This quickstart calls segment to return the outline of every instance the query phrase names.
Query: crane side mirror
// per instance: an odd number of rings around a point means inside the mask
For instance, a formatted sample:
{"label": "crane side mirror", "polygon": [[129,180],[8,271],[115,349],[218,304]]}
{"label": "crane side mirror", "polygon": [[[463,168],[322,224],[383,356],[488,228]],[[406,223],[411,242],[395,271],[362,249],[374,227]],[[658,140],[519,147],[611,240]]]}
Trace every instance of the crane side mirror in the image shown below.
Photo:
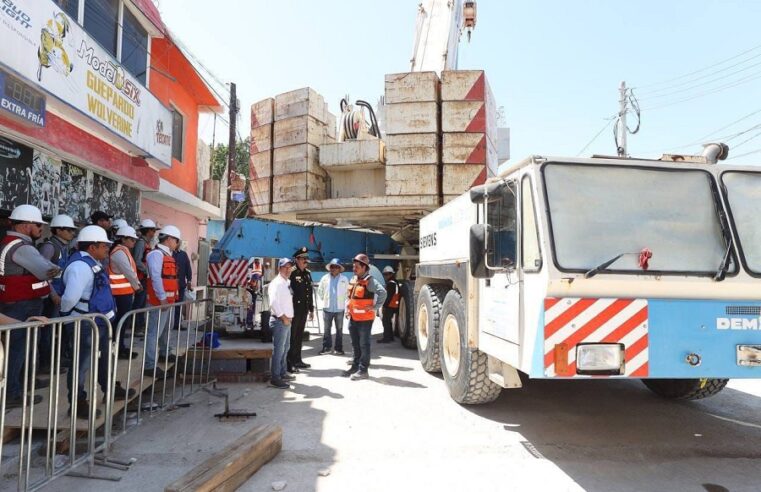
{"label": "crane side mirror", "polygon": [[493,235],[490,224],[475,224],[470,227],[469,246],[470,271],[472,276],[476,278],[490,278],[494,276],[494,270],[487,268],[487,255],[492,254],[493,250]]}
{"label": "crane side mirror", "polygon": [[492,202],[501,199],[501,190],[507,186],[507,183],[503,180],[500,181],[476,186],[470,189],[469,193],[471,202],[479,204],[486,203],[488,197],[488,202]]}

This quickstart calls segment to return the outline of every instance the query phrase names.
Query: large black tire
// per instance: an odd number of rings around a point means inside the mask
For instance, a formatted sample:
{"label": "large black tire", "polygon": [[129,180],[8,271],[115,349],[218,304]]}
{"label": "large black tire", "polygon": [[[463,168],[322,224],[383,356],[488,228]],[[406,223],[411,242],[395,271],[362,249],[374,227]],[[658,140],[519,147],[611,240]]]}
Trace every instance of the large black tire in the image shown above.
{"label": "large black tire", "polygon": [[696,400],[712,396],[718,393],[725,387],[729,380],[727,379],[704,378],[700,379],[642,379],[643,384],[659,396],[670,399],[685,400]]}
{"label": "large black tire", "polygon": [[416,349],[416,342],[414,324],[415,311],[414,294],[414,286],[407,280],[399,282],[400,300],[398,313],[396,317],[396,330],[402,344],[405,348],[412,349]]}
{"label": "large black tire", "polygon": [[488,356],[477,349],[472,350],[468,347],[467,332],[467,322],[464,302],[459,292],[451,289],[446,295],[443,303],[439,328],[440,338],[440,365],[451,397],[460,404],[482,404],[492,402],[500,395],[502,388],[488,378]]}
{"label": "large black tire", "polygon": [[437,284],[431,284],[422,286],[417,298],[415,322],[417,346],[420,361],[424,370],[428,372],[441,372],[439,324],[441,317],[442,304],[448,290],[448,286]]}

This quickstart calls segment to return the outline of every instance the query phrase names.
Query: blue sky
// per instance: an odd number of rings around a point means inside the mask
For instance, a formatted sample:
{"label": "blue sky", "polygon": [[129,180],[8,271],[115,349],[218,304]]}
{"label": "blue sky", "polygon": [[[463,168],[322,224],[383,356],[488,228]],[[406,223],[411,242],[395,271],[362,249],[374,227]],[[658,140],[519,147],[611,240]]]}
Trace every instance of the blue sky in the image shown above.
{"label": "blue sky", "polygon": [[[665,151],[700,152],[698,142],[728,136],[731,156],[759,151],[730,161],[736,164],[761,164],[761,39],[758,24],[761,19],[761,2],[748,0],[658,1],[518,1],[478,0],[478,24],[469,45],[463,38],[460,50],[460,69],[485,69],[499,106],[504,106],[507,124],[511,129],[512,161],[534,154],[575,155],[599,132],[618,108],[618,85],[623,79],[634,88],[643,109],[640,133],[629,136],[629,153],[651,158]],[[375,102],[383,92],[384,74],[409,70],[418,1],[412,0],[217,0],[159,0],[164,21],[181,41],[222,81],[235,81],[242,104],[241,135],[247,135],[249,107],[253,101],[309,85],[325,96],[334,114],[343,95]],[[610,126],[582,154],[616,153]],[[218,122],[216,139],[226,141],[226,127]],[[211,123],[202,122],[202,133],[211,139]]]}

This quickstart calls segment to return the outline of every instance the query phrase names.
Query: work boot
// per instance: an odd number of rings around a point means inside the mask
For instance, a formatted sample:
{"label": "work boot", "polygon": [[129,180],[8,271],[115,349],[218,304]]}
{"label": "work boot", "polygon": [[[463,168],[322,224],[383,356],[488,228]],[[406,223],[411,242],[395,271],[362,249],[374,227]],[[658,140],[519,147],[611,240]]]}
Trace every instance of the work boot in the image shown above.
{"label": "work boot", "polygon": [[281,389],[289,389],[290,385],[284,381],[280,380],[271,380],[269,384],[273,387]]}
{"label": "work boot", "polygon": [[365,379],[369,379],[369,375],[367,371],[365,370],[360,370],[351,375],[351,380],[353,381]]}
{"label": "work boot", "polygon": [[342,350],[335,350],[334,353],[336,355],[341,355],[341,356],[345,355],[345,352]]}
{"label": "work boot", "polygon": [[127,349],[120,349],[118,353],[118,359],[127,360],[134,359],[138,356],[137,352],[132,352]]}
{"label": "work boot", "polygon": [[[156,368],[156,373],[155,375],[156,379],[163,379],[165,375],[165,373],[163,369],[159,367]],[[153,377],[154,373],[153,375],[154,368],[145,368],[144,373],[144,375],[149,377]]]}
{"label": "work boot", "polygon": [[306,363],[302,361],[300,361],[295,364],[294,365],[295,368],[302,369],[306,369],[311,368],[311,365]]}
{"label": "work boot", "polygon": [[136,394],[135,390],[131,388],[128,390],[124,389],[119,382],[117,382],[114,391],[114,401],[121,401],[133,398]]}
{"label": "work boot", "polygon": [[331,349],[329,348],[323,348],[319,353],[319,355],[322,355],[331,353]]}
{"label": "work boot", "polygon": [[[77,400],[77,419],[89,419],[89,400]],[[96,408],[95,415],[95,420],[101,416],[101,410]],[[70,406],[67,413],[68,416],[71,416],[71,406]]]}
{"label": "work boot", "polygon": [[289,366],[287,369],[287,372],[290,373],[294,374],[296,373],[300,373],[300,370],[297,368],[293,366]]}
{"label": "work boot", "polygon": [[286,375],[281,377],[280,379],[284,381],[292,381],[296,379],[296,377],[292,375],[286,374]]}
{"label": "work boot", "polygon": [[[14,398],[8,398],[6,402],[6,409],[19,408],[23,407],[23,396],[19,396]],[[33,404],[37,404],[41,402],[43,398],[42,395],[34,395]],[[30,397],[27,401],[29,402]]]}
{"label": "work boot", "polygon": [[352,365],[349,369],[343,372],[342,375],[344,377],[349,377],[356,373],[359,369],[357,366]]}

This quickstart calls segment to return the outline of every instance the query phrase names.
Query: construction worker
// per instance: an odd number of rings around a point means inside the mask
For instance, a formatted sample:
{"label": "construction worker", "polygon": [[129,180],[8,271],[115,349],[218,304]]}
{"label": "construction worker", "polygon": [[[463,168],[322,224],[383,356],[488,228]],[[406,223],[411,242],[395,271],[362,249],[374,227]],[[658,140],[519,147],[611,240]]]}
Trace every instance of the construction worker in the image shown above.
{"label": "construction worker", "polygon": [[[142,290],[135,292],[132,309],[143,309],[146,305],[147,293],[148,271],[145,261],[146,254],[152,249],[151,245],[156,233],[157,228],[155,222],[150,219],[145,219],[141,221],[139,228],[139,237],[132,250],[132,256],[135,262],[138,274],[138,278],[142,286]],[[136,326],[144,326],[144,314],[137,315]]]}
{"label": "construction worker", "polygon": [[[98,313],[113,321],[115,314],[115,305],[110,286],[109,278],[101,263],[108,256],[111,243],[105,230],[100,226],[90,225],[83,228],[78,235],[78,251],[72,255],[63,273],[64,290],[61,299],[61,315],[72,316]],[[76,402],[76,417],[81,418],[89,418],[89,404],[85,387],[87,371],[91,365],[92,333],[88,324],[81,324],[80,337]],[[108,359],[110,338],[109,325],[99,316],[95,321],[98,328],[98,342],[97,381],[105,396],[108,392],[109,369]],[[73,361],[67,375],[69,404],[73,404]],[[116,400],[123,400],[127,398],[127,392],[118,382],[113,392]],[[134,390],[130,390],[129,396],[134,396]],[[73,414],[71,405],[69,415]],[[71,330],[73,326],[69,325],[67,329]],[[96,417],[101,413],[97,410]]]}
{"label": "construction worker", "polygon": [[[179,297],[175,302],[184,302],[187,288],[192,288],[192,264],[187,252],[180,247],[172,253],[177,266],[178,286]],[[180,316],[182,306],[176,306],[174,309],[173,329],[180,329],[181,316]]]}
{"label": "construction worker", "polygon": [[[40,254],[49,261],[59,266],[61,272],[62,272],[68,261],[70,254],[70,244],[78,229],[70,216],[61,214],[54,217],[49,224],[52,236],[39,245]],[[60,311],[60,296],[63,292],[63,280],[60,272],[52,281],[52,288],[50,296],[43,301],[43,316],[50,318],[58,318]],[[38,332],[39,362],[38,373],[44,374],[50,371],[50,358],[52,339],[52,327],[44,327]],[[66,343],[63,350],[66,351]]]}
{"label": "construction worker", "polygon": [[[131,251],[138,239],[135,229],[127,225],[123,225],[115,232],[115,242],[109,255],[109,262],[108,271],[110,284],[115,303],[116,313],[113,323],[113,336],[116,336],[116,330],[119,323],[126,313],[132,309],[134,294],[142,289],[142,285],[138,279],[136,266]],[[117,346],[119,359],[129,359],[137,357],[137,353],[131,351],[126,341],[126,331],[129,325],[127,321],[120,332]]]}
{"label": "construction worker", "polygon": [[253,329],[255,325],[256,303],[261,284],[263,271],[260,258],[254,258],[251,270],[249,273],[246,285],[246,290],[251,296],[251,302],[247,310],[246,325]]}
{"label": "construction worker", "polygon": [[91,221],[91,225],[97,225],[104,229],[110,235],[113,226],[112,221],[113,216],[105,212],[101,211],[94,211],[90,217]]}
{"label": "construction worker", "polygon": [[291,335],[291,325],[294,318],[294,305],[290,285],[289,275],[293,264],[289,258],[281,258],[278,262],[278,275],[268,284],[268,295],[270,302],[270,328],[273,340],[273,352],[271,362],[271,376],[270,385],[277,388],[285,389],[289,388],[288,382],[296,377],[287,374],[287,357]]}
{"label": "construction worker", "polygon": [[296,265],[290,275],[290,284],[293,295],[294,317],[291,327],[291,342],[288,357],[288,372],[295,373],[302,369],[312,367],[302,360],[302,349],[303,335],[307,319],[313,320],[314,305],[311,272],[307,269],[308,261],[308,251],[306,247],[301,247],[294,254]]}
{"label": "construction worker", "polygon": [[353,350],[353,359],[351,367],[342,374],[346,377],[351,376],[352,380],[367,379],[371,353],[370,337],[376,311],[383,305],[387,295],[385,288],[370,273],[370,263],[367,254],[358,254],[353,261],[353,271],[355,275],[350,282],[347,303],[346,316],[349,320],[349,329]]}
{"label": "construction worker", "polygon": [[166,306],[150,313],[148,317],[145,341],[145,349],[144,374],[154,377],[154,369],[156,378],[164,378],[164,370],[156,366],[156,358],[157,342],[160,352],[160,360],[174,361],[176,356],[168,354],[168,333],[166,329],[171,311],[170,305],[176,301],[178,294],[177,266],[172,254],[179,246],[181,239],[181,232],[176,226],[166,225],[159,232],[159,242],[155,249],[149,252],[146,257],[146,261],[149,272],[149,280],[147,286],[147,301],[150,306]]}
{"label": "construction worker", "polygon": [[[0,313],[12,318],[23,321],[36,316],[41,316],[43,309],[43,299],[51,293],[50,280],[60,273],[60,267],[44,258],[34,246],[33,242],[40,239],[44,222],[39,209],[31,205],[25,204],[15,208],[10,215],[11,228],[0,242]],[[6,408],[20,407],[23,403],[21,376],[25,364],[26,352],[25,348],[27,329],[15,329],[10,332],[8,352]],[[32,401],[36,404],[43,398],[37,394]]]}
{"label": "construction worker", "polygon": [[[338,258],[334,258],[325,267],[330,273],[322,277],[318,286],[317,294],[323,305],[323,315],[325,331],[323,338],[323,345],[320,354],[328,354],[335,346],[335,354],[344,355],[342,340],[342,333],[344,313],[346,302],[346,296],[349,282],[347,278],[340,274],[345,270]],[[332,326],[335,322],[336,330],[335,345],[331,338]]]}
{"label": "construction worker", "polygon": [[112,221],[112,225],[109,234],[115,238],[116,234],[120,228],[129,226],[129,225],[126,220],[122,219],[116,219]]}
{"label": "construction worker", "polygon": [[385,266],[382,272],[386,283],[385,287],[387,292],[387,296],[383,306],[382,315],[383,333],[383,337],[377,340],[377,343],[389,343],[394,341],[393,324],[394,315],[398,314],[400,295],[399,286],[395,279],[395,272],[392,266]]}

